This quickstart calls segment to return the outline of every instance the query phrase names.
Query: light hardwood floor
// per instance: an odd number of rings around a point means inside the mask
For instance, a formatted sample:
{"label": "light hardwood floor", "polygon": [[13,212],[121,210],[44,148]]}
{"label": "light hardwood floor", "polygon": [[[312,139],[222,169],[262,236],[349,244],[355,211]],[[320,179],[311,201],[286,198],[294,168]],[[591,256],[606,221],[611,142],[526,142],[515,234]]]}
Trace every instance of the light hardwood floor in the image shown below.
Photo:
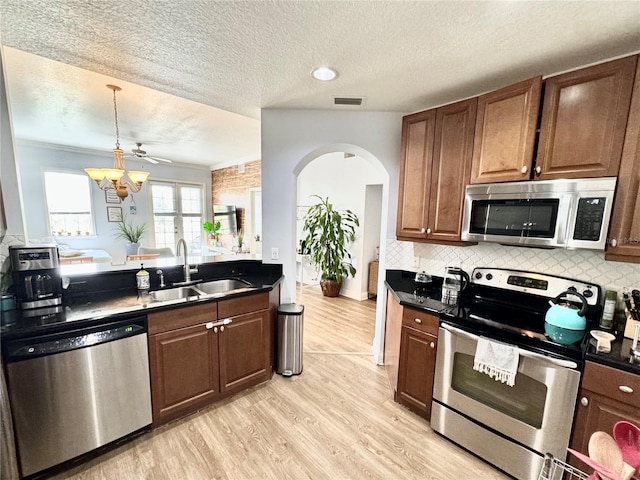
{"label": "light hardwood floor", "polygon": [[375,314],[375,301],[359,302],[341,297],[334,299],[323,298],[317,287],[305,287],[297,301],[305,306],[303,374],[289,378],[275,375],[271,381],[144,435],[90,462],[58,475],[56,479],[195,479],[450,479],[503,479],[507,477],[483,462],[432,431],[427,422],[394,402],[383,368],[374,364],[371,352]]}

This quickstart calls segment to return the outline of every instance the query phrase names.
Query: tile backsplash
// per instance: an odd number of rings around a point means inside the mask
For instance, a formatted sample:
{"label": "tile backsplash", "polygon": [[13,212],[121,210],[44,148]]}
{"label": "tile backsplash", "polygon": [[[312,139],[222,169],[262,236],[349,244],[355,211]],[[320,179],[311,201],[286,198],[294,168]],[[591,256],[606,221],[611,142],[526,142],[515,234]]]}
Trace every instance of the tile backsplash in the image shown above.
{"label": "tile backsplash", "polygon": [[386,252],[386,268],[414,271],[425,271],[430,274],[442,276],[446,266],[458,266],[470,273],[476,267],[510,268],[544,273],[572,278],[600,285],[603,290],[610,289],[616,290],[621,298],[622,288],[640,288],[640,264],[616,262],[608,262],[604,260],[604,253],[586,250],[544,249],[505,246],[498,244],[481,243],[475,246],[463,247],[407,242],[387,239]]}

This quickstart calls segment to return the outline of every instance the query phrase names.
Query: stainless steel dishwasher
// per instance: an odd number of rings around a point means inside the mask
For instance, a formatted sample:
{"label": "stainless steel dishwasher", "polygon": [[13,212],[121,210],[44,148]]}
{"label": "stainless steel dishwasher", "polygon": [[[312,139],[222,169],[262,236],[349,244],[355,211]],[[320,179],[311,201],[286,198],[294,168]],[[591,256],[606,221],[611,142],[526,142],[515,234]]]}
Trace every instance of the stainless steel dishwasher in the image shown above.
{"label": "stainless steel dishwasher", "polygon": [[28,476],[54,466],[116,440],[151,424],[152,420],[147,342],[146,316],[90,327],[7,341],[4,348],[10,399],[14,420],[19,459],[23,476]]}

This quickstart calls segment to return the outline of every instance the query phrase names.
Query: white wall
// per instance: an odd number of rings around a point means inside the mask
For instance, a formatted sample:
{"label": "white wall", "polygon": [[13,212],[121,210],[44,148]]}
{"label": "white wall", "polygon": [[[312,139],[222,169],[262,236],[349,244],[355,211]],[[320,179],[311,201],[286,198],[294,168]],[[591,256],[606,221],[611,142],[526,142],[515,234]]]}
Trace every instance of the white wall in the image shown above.
{"label": "white wall", "polygon": [[[295,302],[296,296],[295,282],[296,194],[296,178],[306,165],[319,156],[330,152],[343,152],[352,153],[368,160],[372,168],[380,169],[385,179],[383,185],[382,238],[395,237],[395,224],[397,205],[402,113],[310,110],[264,109],[261,114],[263,206],[264,262],[282,263],[285,279],[282,289],[282,302]],[[375,359],[379,362],[383,331],[384,301],[378,301],[376,320],[376,334],[373,347]],[[279,260],[269,260],[272,248],[279,249]],[[385,242],[381,242],[381,268],[384,264]]]}
{"label": "white wall", "polygon": [[[36,239],[48,236],[45,194],[43,182],[43,172],[47,169],[57,169],[84,174],[84,167],[104,167],[113,165],[113,157],[107,145],[104,152],[81,151],[46,145],[17,142],[16,149],[16,160],[20,174],[25,212],[30,212],[26,217],[26,231],[29,239]],[[58,237],[58,242],[68,244],[74,248],[87,249],[102,249],[107,251],[115,258],[124,258],[124,241],[115,239],[115,224],[107,221],[107,206],[121,207],[125,214],[129,213],[133,197],[137,212],[135,217],[131,215],[126,218],[136,224],[150,221],[147,194],[148,187],[144,185],[141,191],[135,194],[131,194],[121,204],[106,204],[105,193],[91,180],[96,235],[87,237]],[[210,170],[207,166],[151,164],[145,161],[133,161],[125,159],[126,167],[131,170],[145,170],[150,172],[149,179],[194,182],[204,184],[205,194],[206,216],[211,219],[211,177]],[[148,239],[146,234],[140,244],[147,245]]]}
{"label": "white wall", "polygon": [[[367,240],[367,231],[372,232],[365,217],[366,205],[366,190],[368,184],[381,184],[384,180],[385,174],[376,168],[367,160],[358,156],[345,158],[344,152],[335,152],[320,156],[309,163],[300,173],[298,177],[298,205],[309,206],[318,203],[318,199],[312,196],[328,197],[336,210],[350,210],[359,218],[360,226],[356,232],[356,240],[349,248],[352,258],[352,263],[356,269],[356,275],[344,281],[341,295],[360,300],[366,299],[367,267],[370,256],[365,256],[365,243],[371,244],[371,240]],[[380,236],[380,208],[378,207],[377,218],[373,220],[377,230],[374,234],[374,241],[376,246]],[[311,268],[305,270],[304,277],[310,281],[314,278],[311,273],[316,269]],[[303,222],[299,220],[297,226],[297,230],[301,230]],[[297,231],[297,238],[301,238],[301,231]]]}

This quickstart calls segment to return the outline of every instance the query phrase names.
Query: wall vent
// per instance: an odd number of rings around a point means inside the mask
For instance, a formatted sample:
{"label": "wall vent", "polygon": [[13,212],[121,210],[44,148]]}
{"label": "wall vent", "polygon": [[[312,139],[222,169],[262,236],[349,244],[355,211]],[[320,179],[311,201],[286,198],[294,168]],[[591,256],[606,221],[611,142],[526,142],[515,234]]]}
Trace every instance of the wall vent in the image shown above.
{"label": "wall vent", "polygon": [[363,97],[334,97],[334,104],[337,105],[360,106],[362,105],[363,101]]}

